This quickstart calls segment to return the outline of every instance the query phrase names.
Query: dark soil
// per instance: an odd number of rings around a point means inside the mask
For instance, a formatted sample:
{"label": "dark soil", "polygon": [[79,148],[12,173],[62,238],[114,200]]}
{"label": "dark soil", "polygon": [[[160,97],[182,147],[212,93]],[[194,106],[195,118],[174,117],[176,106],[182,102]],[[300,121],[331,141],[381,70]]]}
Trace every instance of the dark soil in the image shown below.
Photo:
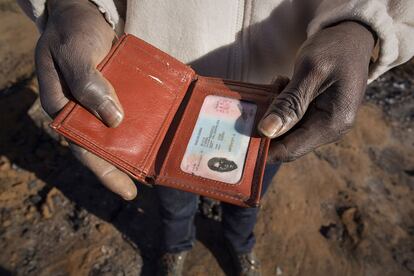
{"label": "dark soil", "polygon": [[[256,230],[257,240],[257,253],[262,262],[264,275],[414,275],[414,136],[413,132],[414,96],[414,63],[410,62],[384,75],[368,87],[365,103],[360,111],[355,128],[340,142],[321,148],[297,161],[283,165],[264,201]],[[50,131],[47,118],[42,112],[37,99],[38,95],[33,66],[33,51],[37,35],[34,26],[20,12],[13,1],[0,0],[0,149],[0,275],[138,275],[153,275],[158,250],[160,233],[157,200],[152,189],[139,185],[139,197],[131,202],[125,202],[102,187],[94,176],[74,159],[63,140]],[[186,264],[186,275],[215,275],[232,274],[228,252],[223,248],[220,227],[220,208],[212,202],[206,202],[201,209],[205,214],[196,216],[197,242]]]}

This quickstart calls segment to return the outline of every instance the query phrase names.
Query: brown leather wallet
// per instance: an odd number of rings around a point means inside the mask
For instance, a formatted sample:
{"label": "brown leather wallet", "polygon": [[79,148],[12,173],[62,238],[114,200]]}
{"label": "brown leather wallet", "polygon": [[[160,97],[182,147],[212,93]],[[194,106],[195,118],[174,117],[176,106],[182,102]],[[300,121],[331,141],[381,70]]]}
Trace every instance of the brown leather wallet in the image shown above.
{"label": "brown leather wallet", "polygon": [[[113,86],[124,109],[125,115],[123,122],[117,128],[109,128],[80,105],[73,101],[68,103],[51,124],[56,131],[75,143],[83,147],[111,163],[141,182],[148,184],[162,185],[202,195],[241,206],[250,207],[259,205],[264,170],[270,140],[260,136],[256,129],[257,124],[278,91],[272,85],[258,85],[199,76],[191,68],[158,49],[131,35],[123,35],[98,68]],[[236,184],[230,184],[202,177],[182,171],[180,165],[204,100],[207,95],[216,95],[255,103],[257,108],[241,178]]]}

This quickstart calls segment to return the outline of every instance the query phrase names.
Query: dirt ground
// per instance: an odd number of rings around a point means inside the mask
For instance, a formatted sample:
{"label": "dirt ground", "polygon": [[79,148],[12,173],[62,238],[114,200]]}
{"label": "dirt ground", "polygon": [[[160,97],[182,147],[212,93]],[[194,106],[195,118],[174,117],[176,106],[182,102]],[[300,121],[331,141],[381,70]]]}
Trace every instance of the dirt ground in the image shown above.
{"label": "dirt ground", "polygon": [[[257,252],[262,262],[264,275],[414,275],[414,61],[386,74],[368,88],[366,101],[360,111],[355,128],[342,141],[319,149],[295,162],[284,164],[264,200],[256,231],[257,239]],[[153,275],[160,232],[156,197],[151,189],[139,185],[140,195],[132,202],[125,202],[104,189],[92,174],[80,165],[71,155],[65,142],[51,133],[37,101],[38,88],[34,77],[33,54],[37,33],[33,24],[20,13],[14,1],[0,0],[0,249],[0,275],[138,275]],[[231,275],[228,252],[223,248],[219,222],[199,215],[196,220],[197,230],[197,242],[186,264],[186,275]]]}

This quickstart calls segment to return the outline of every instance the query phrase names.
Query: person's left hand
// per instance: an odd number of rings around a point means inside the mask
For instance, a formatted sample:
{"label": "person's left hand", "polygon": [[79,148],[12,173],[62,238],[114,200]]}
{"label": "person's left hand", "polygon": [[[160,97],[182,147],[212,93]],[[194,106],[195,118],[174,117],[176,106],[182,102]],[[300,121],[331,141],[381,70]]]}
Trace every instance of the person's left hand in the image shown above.
{"label": "person's left hand", "polygon": [[300,49],[295,64],[295,69],[292,79],[282,92],[274,100],[258,127],[262,134],[272,139],[269,152],[269,162],[292,161],[322,145],[336,141],[352,127],[359,106],[363,98],[367,83],[369,64],[375,41],[374,35],[366,27],[359,23],[349,21],[322,30],[306,40]]}

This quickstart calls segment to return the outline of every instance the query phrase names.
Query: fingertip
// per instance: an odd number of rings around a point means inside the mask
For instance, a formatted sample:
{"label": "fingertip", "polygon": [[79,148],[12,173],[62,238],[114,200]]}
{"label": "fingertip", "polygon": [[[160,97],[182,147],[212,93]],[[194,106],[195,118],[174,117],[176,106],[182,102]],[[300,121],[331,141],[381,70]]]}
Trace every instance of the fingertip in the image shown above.
{"label": "fingertip", "polygon": [[106,185],[108,187],[114,192],[121,196],[123,199],[129,201],[134,199],[137,195],[137,188],[135,184],[128,175],[118,170],[114,170],[112,174],[108,177]]}
{"label": "fingertip", "polygon": [[106,125],[110,127],[117,127],[122,122],[124,115],[123,111],[112,101],[112,100],[108,99],[103,102],[103,103],[99,105],[96,111]]}
{"label": "fingertip", "polygon": [[72,92],[81,104],[88,109],[100,119],[103,123],[109,127],[117,127],[122,121],[124,116],[124,112],[113,87],[109,81],[97,70],[93,70],[85,75],[80,82],[76,84],[79,88],[75,86]]}
{"label": "fingertip", "polygon": [[125,183],[125,188],[123,191],[123,198],[128,201],[135,199],[137,195],[137,187],[133,181],[126,175],[125,174],[125,179],[124,177],[125,182],[129,182],[127,183]]}
{"label": "fingertip", "polygon": [[132,189],[124,191],[122,195],[120,196],[125,200],[130,201],[136,198],[137,194],[137,189],[135,188],[133,189]]}
{"label": "fingertip", "polygon": [[280,117],[273,113],[270,113],[260,122],[258,128],[261,133],[265,136],[269,138],[275,138],[280,130],[282,129],[283,125],[283,123]]}
{"label": "fingertip", "polygon": [[109,81],[103,76],[101,72],[95,70],[90,79],[95,83],[94,88],[99,91],[96,93],[98,96],[97,101],[100,101],[100,96],[104,99],[98,107],[96,111],[106,125],[110,127],[117,127],[122,121],[124,117],[124,112],[122,107],[117,96],[113,87]]}
{"label": "fingertip", "polygon": [[118,170],[114,170],[111,174],[101,178],[102,183],[113,192],[115,193],[125,200],[129,201],[134,199],[137,195],[137,190],[136,186],[132,180],[126,175]]}

